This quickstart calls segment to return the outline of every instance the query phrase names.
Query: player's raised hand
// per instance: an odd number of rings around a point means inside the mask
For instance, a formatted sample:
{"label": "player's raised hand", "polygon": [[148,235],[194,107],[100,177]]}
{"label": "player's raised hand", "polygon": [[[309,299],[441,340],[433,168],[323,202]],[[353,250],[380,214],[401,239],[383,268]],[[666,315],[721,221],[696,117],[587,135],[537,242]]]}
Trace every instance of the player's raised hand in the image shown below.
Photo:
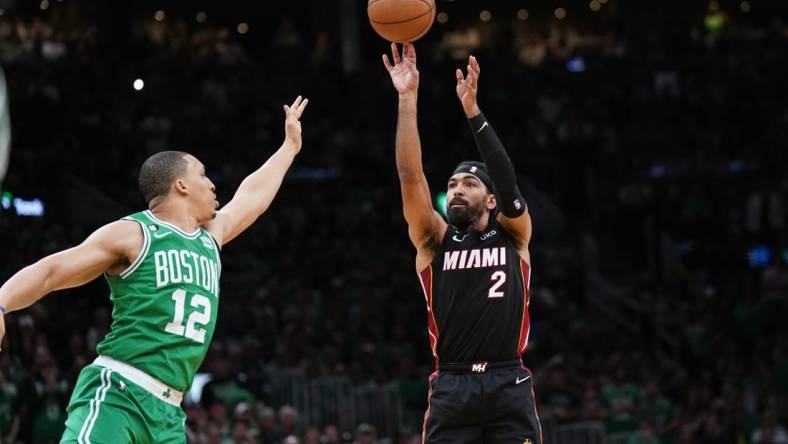
{"label": "player's raised hand", "polygon": [[404,43],[402,46],[402,55],[400,53],[396,43],[392,43],[391,47],[394,64],[390,62],[386,54],[382,55],[384,65],[391,76],[392,82],[399,94],[417,93],[419,80],[419,74],[416,63],[416,54],[415,47],[410,43]]}
{"label": "player's raised hand", "polygon": [[303,98],[299,95],[291,105],[284,105],[283,107],[286,115],[285,124],[285,140],[293,145],[296,151],[300,151],[302,144],[302,132],[300,119],[309,101],[308,99]]}
{"label": "player's raised hand", "polygon": [[467,75],[463,75],[462,70],[457,69],[455,73],[457,82],[456,87],[456,92],[465,113],[468,118],[474,117],[481,113],[478,107],[477,100],[478,81],[480,73],[480,68],[478,62],[472,54],[469,58],[467,68]]}

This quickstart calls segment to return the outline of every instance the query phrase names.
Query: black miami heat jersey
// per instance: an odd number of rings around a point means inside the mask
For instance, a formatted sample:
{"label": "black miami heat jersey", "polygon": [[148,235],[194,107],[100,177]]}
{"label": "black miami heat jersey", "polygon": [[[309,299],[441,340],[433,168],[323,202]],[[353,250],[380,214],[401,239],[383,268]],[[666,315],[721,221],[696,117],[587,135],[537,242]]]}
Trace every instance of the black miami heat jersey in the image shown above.
{"label": "black miami heat jersey", "polygon": [[445,363],[463,363],[512,359],[521,356],[527,345],[530,325],[528,312],[529,296],[530,267],[518,254],[513,239],[495,219],[481,232],[463,232],[450,225],[432,263],[419,273],[428,308],[429,338],[436,364]]}

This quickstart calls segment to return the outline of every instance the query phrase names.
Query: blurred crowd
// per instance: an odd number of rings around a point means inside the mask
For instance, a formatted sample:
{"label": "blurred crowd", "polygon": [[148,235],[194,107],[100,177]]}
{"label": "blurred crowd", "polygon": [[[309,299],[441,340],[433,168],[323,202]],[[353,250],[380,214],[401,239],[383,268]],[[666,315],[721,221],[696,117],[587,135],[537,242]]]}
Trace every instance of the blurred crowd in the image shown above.
{"label": "blurred crowd", "polygon": [[[540,414],[548,433],[577,422],[601,424],[612,443],[788,443],[788,213],[785,142],[788,138],[788,28],[778,19],[753,25],[741,13],[712,2],[680,26],[656,21],[638,32],[608,19],[604,27],[553,20],[450,20],[417,44],[421,74],[420,121],[425,167],[434,194],[443,189],[454,164],[477,156],[454,93],[453,71],[471,51],[482,65],[480,103],[509,150],[534,219],[532,332],[525,364],[534,370]],[[242,179],[272,153],[283,137],[283,105],[300,93],[311,99],[303,120],[305,146],[269,213],[223,251],[222,305],[214,340],[201,372],[211,381],[186,403],[188,442],[213,444],[418,443],[432,363],[426,335],[426,312],[413,267],[414,253],[406,236],[393,153],[397,100],[379,59],[388,46],[363,29],[355,41],[336,26],[323,28],[286,18],[258,26],[150,15],[127,19],[125,31],[93,24],[73,11],[59,14],[54,2],[45,15],[0,15],[0,58],[8,84],[13,132],[12,162],[2,189],[45,201],[46,216],[32,219],[0,209],[0,281],[42,256],[76,244],[101,224],[144,206],[136,187],[137,168],[150,154],[168,147],[190,151],[204,162],[224,204]],[[112,323],[106,285],[99,280],[83,288],[60,292],[27,310],[6,317],[7,334],[0,357],[0,443],[57,443],[73,382]],[[299,410],[278,381],[294,371],[310,380],[341,377],[355,385],[395,390],[403,413],[395,428],[372,422],[310,424],[311,412]]]}

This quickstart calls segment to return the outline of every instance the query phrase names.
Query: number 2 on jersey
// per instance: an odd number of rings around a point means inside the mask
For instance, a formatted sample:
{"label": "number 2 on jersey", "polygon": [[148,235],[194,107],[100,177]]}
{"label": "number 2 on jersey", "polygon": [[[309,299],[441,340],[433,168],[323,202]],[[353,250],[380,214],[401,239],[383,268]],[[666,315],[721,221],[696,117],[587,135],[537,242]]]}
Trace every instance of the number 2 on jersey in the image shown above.
{"label": "number 2 on jersey", "polygon": [[166,332],[180,336],[184,336],[199,343],[205,343],[205,329],[198,327],[206,325],[210,321],[211,303],[207,297],[198,294],[194,294],[190,300],[190,306],[199,309],[192,312],[189,316],[186,326],[183,325],[183,321],[185,308],[186,290],[179,289],[172,293],[172,298],[175,302],[175,311],[173,320],[167,323],[164,329]]}
{"label": "number 2 on jersey", "polygon": [[488,294],[488,298],[500,298],[504,296],[504,292],[498,290],[506,281],[506,272],[498,270],[494,272],[491,277],[491,281],[494,282],[489,290]]}

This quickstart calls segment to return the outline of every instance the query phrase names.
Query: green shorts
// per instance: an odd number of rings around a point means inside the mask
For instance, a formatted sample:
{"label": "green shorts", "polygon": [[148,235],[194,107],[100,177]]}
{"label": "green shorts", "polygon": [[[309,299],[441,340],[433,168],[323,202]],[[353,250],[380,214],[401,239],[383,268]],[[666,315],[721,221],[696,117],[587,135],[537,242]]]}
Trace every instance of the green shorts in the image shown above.
{"label": "green shorts", "polygon": [[61,443],[100,444],[187,443],[184,424],[186,416],[182,408],[165,402],[110,369],[91,364],[81,371],[67,409],[66,429],[61,439]]}

